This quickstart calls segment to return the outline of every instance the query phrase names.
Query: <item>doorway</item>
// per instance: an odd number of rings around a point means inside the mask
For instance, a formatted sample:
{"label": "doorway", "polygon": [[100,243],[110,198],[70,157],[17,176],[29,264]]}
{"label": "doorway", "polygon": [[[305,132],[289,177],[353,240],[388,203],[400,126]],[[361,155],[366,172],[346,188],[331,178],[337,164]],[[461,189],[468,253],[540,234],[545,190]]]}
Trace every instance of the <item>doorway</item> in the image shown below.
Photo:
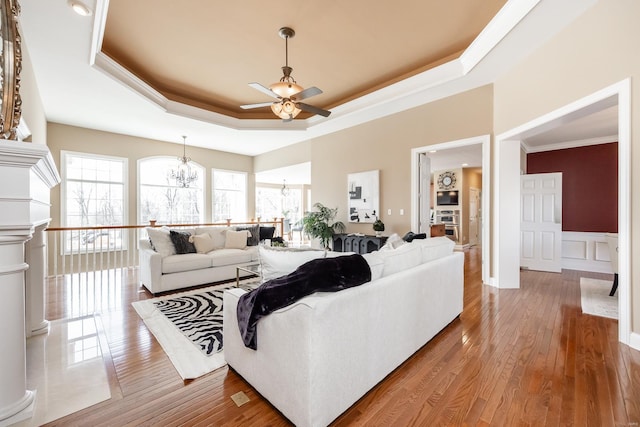
{"label": "doorway", "polygon": [[630,166],[631,126],[631,90],[630,79],[626,79],[518,127],[497,136],[495,147],[495,178],[497,190],[494,194],[494,204],[496,208],[494,216],[493,242],[494,246],[493,283],[500,288],[520,288],[519,265],[519,239],[514,237],[520,235],[520,189],[519,185],[520,145],[522,140],[554,125],[588,115],[614,105],[618,105],[618,225],[619,231],[618,254],[619,332],[618,337],[620,342],[629,345],[631,337],[630,282]]}
{"label": "doorway", "polygon": [[[480,194],[480,205],[483,214],[478,217],[477,225],[479,229],[479,242],[489,242],[489,225],[488,218],[490,218],[490,179],[491,175],[490,160],[490,134],[475,137],[436,144],[412,149],[411,157],[412,161],[411,166],[411,225],[413,230],[419,230],[421,223],[430,222],[430,215],[426,217],[425,209],[421,209],[420,191],[422,178],[424,187],[424,176],[430,176],[431,170],[425,171],[424,163],[421,168],[420,158],[434,151],[442,150],[463,149],[469,146],[481,144],[482,157],[482,178]],[[481,248],[482,254],[482,277],[483,283],[489,283],[490,277],[489,260],[490,244],[483,244]]]}

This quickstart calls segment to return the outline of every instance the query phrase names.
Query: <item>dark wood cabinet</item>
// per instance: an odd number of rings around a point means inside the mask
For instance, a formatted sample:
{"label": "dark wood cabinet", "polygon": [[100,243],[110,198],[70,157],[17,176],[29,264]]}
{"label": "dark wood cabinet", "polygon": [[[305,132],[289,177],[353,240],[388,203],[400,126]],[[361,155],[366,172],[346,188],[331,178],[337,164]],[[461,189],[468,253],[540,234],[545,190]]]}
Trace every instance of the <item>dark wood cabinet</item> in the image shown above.
{"label": "dark wood cabinet", "polygon": [[345,234],[335,234],[333,237],[333,250],[340,252],[354,252],[359,254],[363,254],[379,250],[385,243],[388,238],[384,236],[378,237],[371,235],[366,235],[362,236]]}
{"label": "dark wood cabinet", "polygon": [[444,236],[446,235],[445,224],[443,223],[439,223],[437,224],[431,224],[430,229],[430,236],[433,237]]}

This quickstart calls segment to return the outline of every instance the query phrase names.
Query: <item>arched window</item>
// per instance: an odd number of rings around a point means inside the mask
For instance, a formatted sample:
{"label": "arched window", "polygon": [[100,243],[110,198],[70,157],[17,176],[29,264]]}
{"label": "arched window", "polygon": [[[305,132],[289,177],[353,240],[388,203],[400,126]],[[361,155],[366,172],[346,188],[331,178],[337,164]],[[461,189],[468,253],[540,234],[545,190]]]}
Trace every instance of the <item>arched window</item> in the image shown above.
{"label": "arched window", "polygon": [[190,183],[188,187],[181,187],[171,176],[171,171],[177,169],[178,161],[173,157],[153,157],[139,160],[138,165],[138,220],[141,225],[155,219],[159,224],[173,224],[204,223],[204,180],[205,168],[193,162],[190,163],[191,168],[197,172],[197,179]]}

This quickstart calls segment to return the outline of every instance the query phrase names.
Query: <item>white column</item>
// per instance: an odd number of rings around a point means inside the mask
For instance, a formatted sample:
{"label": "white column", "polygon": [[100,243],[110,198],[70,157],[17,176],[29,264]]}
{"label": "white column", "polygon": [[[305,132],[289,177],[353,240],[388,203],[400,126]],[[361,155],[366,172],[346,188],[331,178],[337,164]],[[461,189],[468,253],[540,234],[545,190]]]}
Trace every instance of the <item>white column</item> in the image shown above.
{"label": "white column", "polygon": [[[28,267],[25,261],[25,244],[32,236],[35,229],[50,221],[50,190],[61,181],[49,149],[44,145],[12,141],[0,140],[0,182],[5,183],[0,189],[0,427],[16,423],[32,416],[35,392],[26,389],[26,339],[25,334],[27,322],[34,325],[29,328],[36,328],[44,322],[43,314],[36,315],[36,320],[26,320],[25,303],[25,272]],[[40,258],[39,265],[35,275],[39,277],[44,271],[44,254],[34,254],[35,258]],[[38,313],[43,307],[44,297],[40,296],[42,303],[33,298]],[[40,251],[37,247],[42,241],[33,243],[32,252]],[[36,293],[34,287],[30,287],[30,296]],[[42,239],[41,229],[37,234],[36,239]]]}
{"label": "white column", "polygon": [[9,425],[28,418],[32,416],[35,392],[26,389],[26,363],[25,308],[24,274],[28,267],[24,260],[24,245],[29,236],[15,236],[1,235],[0,240],[0,358],[0,426]]}
{"label": "white column", "polygon": [[30,266],[25,275],[26,284],[26,310],[25,314],[26,322],[26,334],[28,338],[33,335],[49,333],[49,323],[45,318],[45,288],[46,266],[46,254],[45,250],[46,244],[45,230],[48,225],[48,221],[40,225],[36,226],[33,236],[26,244],[25,251],[26,262]]}

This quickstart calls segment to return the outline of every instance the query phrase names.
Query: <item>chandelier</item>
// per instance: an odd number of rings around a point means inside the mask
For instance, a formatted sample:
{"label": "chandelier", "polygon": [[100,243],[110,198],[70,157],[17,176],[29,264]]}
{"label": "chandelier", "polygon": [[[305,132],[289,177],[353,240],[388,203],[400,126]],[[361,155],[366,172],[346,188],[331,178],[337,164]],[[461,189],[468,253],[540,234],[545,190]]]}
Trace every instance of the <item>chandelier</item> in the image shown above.
{"label": "chandelier", "polygon": [[290,190],[289,187],[286,186],[286,180],[283,180],[283,185],[281,191],[282,196],[286,197],[290,194]]}
{"label": "chandelier", "polygon": [[180,163],[178,165],[176,169],[172,169],[169,175],[171,179],[175,180],[177,186],[183,188],[188,188],[190,184],[198,179],[198,174],[196,170],[192,170],[190,163],[192,158],[186,156],[186,136],[183,135],[183,156],[177,158]]}

